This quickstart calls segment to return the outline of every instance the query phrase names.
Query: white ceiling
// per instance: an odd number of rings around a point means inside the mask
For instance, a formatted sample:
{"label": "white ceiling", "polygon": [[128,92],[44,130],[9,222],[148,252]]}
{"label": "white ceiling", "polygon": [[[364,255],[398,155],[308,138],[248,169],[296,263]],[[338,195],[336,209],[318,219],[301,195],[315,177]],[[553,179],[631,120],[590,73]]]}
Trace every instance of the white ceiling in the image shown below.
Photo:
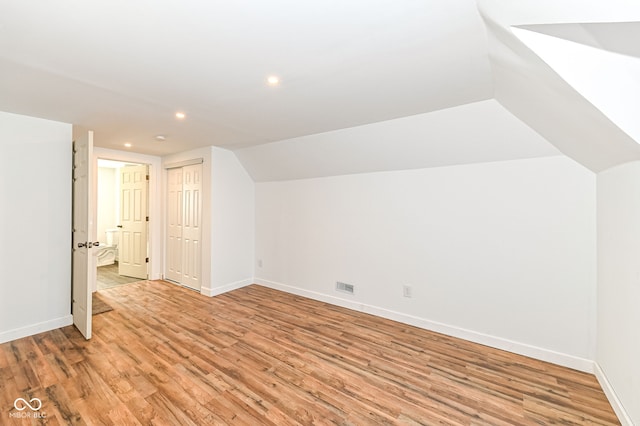
{"label": "white ceiling", "polygon": [[[81,0],[39,1],[8,0],[0,4],[0,110],[68,122],[95,130],[96,146],[120,149],[128,141],[137,152],[160,155],[208,145],[231,147],[248,146],[427,112],[492,97],[491,79],[484,28],[473,0],[365,0],[305,2],[291,0],[209,1],[126,0],[105,2]],[[270,73],[281,77],[281,87],[268,87],[264,81]],[[187,112],[187,119],[179,123],[174,117],[175,111]],[[152,138],[159,133],[168,137],[162,144]]]}
{"label": "white ceiling", "polygon": [[[640,145],[512,33],[513,25],[625,55],[638,55],[640,4],[637,0],[610,0],[601,3],[578,0],[365,0],[306,2],[290,0],[246,1],[88,0],[4,0],[0,2],[0,110],[71,123],[94,131],[96,146],[120,150],[129,141],[132,151],[152,155],[163,155],[211,145],[233,149],[255,179],[262,180],[446,165],[564,153],[594,171],[640,158]],[[279,87],[268,87],[265,78],[274,73],[283,81]],[[184,111],[188,117],[181,122],[174,117],[176,111]],[[153,139],[158,134],[167,136],[163,143]]]}

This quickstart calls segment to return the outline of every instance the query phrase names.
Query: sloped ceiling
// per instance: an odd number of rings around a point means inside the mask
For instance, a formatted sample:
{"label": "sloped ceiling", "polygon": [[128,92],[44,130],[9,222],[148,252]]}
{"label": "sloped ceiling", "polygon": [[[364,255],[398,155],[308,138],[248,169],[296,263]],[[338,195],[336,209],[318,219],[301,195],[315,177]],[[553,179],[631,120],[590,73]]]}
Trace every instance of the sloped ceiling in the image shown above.
{"label": "sloped ceiling", "polygon": [[285,180],[357,173],[423,168],[559,155],[559,151],[494,100],[487,100],[438,111],[362,126],[306,136],[237,150],[236,154],[255,181]]}
{"label": "sloped ceiling", "polygon": [[[634,49],[622,35],[637,33],[636,23],[629,21],[640,21],[640,2],[621,0],[602,2],[585,2],[577,0],[567,0],[560,2],[549,0],[523,0],[516,2],[507,2],[500,0],[478,0],[478,8],[487,26],[489,39],[488,50],[492,68],[495,99],[521,120],[535,130],[562,152],[595,172],[623,163],[640,159],[640,145],[619,127],[604,113],[590,102],[557,72],[514,34],[512,27],[535,28],[568,38],[578,42],[617,52],[627,52]],[[588,24],[602,24],[606,22],[604,26]]]}
{"label": "sloped ceiling", "polygon": [[[514,27],[512,30],[516,36],[552,67],[554,71],[619,128],[636,141],[640,141],[640,122],[637,115],[640,110],[640,58],[610,51],[600,48],[549,35],[538,31]],[[529,28],[546,29],[546,25],[537,25]],[[580,26],[579,34],[585,34],[585,26]],[[612,25],[611,32],[615,34],[617,27]]]}
{"label": "sloped ceiling", "polygon": [[551,36],[571,41],[596,48],[625,55],[634,56],[640,58],[640,23],[636,22],[610,22],[606,23],[572,23],[552,24],[518,25],[519,28],[526,29]]}
{"label": "sloped ceiling", "polygon": [[[118,0],[107,2],[68,0],[58,2],[9,0],[0,3],[0,110],[72,123],[95,131],[96,146],[120,150],[129,141],[132,151],[160,156],[212,144],[234,150],[256,180],[284,179],[379,170],[391,170],[565,154],[594,171],[640,158],[640,146],[605,113],[514,34],[513,26],[620,54],[638,55],[637,43],[640,2],[625,0],[598,2],[543,0],[368,0],[305,2],[289,0],[225,2],[219,1]],[[271,73],[279,76],[282,84],[272,88],[264,82]],[[185,111],[187,118],[181,121],[174,118],[175,111]],[[155,141],[155,135],[167,136],[164,142]]]}

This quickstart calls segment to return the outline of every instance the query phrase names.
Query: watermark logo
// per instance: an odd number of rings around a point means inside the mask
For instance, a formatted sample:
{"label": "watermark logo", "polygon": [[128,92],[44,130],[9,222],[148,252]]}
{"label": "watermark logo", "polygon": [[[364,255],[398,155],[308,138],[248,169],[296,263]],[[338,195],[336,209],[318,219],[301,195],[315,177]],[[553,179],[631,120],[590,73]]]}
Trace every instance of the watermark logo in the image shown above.
{"label": "watermark logo", "polygon": [[[39,411],[42,406],[42,401],[38,398],[31,398],[28,403],[24,398],[17,398],[14,402],[14,408],[19,411],[24,411],[27,407],[34,411]],[[31,405],[32,402],[35,405]]]}
{"label": "watermark logo", "polygon": [[[42,407],[42,401],[38,398],[33,397],[28,401],[24,398],[17,398],[14,402],[14,407],[17,412],[13,412],[9,413],[9,418],[46,418],[46,413],[40,412],[39,411]],[[31,411],[25,411],[28,407]]]}

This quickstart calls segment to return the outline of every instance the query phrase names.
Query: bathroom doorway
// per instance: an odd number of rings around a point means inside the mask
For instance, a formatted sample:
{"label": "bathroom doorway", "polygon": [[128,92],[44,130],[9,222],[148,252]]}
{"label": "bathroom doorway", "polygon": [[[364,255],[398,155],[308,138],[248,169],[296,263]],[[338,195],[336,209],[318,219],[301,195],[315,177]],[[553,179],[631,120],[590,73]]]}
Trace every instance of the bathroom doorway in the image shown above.
{"label": "bathroom doorway", "polygon": [[96,238],[100,245],[94,250],[97,265],[96,282],[96,291],[148,279],[149,246],[148,241],[148,190],[149,174],[147,165],[135,163],[98,159],[97,166],[97,191]]}

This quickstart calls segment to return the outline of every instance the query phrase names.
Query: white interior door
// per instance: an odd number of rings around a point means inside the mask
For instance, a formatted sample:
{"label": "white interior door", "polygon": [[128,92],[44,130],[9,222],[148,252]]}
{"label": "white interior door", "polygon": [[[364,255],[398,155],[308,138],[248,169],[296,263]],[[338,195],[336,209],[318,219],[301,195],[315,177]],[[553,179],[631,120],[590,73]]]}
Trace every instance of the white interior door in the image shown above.
{"label": "white interior door", "polygon": [[167,184],[167,233],[166,256],[166,268],[165,278],[180,283],[182,279],[182,240],[183,192],[182,188],[183,184],[182,179],[183,175],[182,168],[168,169]]}
{"label": "white interior door", "polygon": [[119,274],[142,279],[147,279],[148,275],[147,260],[148,206],[147,199],[148,185],[146,164],[138,166],[127,166],[120,169],[120,225],[121,229],[118,248],[119,252]]}
{"label": "white interior door", "polygon": [[87,340],[91,338],[92,294],[90,289],[95,278],[95,269],[94,258],[90,250],[93,244],[91,221],[91,193],[93,132],[89,131],[88,133],[76,138],[73,144],[73,246],[72,260],[73,264],[72,281],[72,312],[74,324]]}
{"label": "white interior door", "polygon": [[183,271],[181,284],[197,290],[201,290],[201,206],[202,164],[198,164],[183,167],[183,199],[182,254],[182,267]]}
{"label": "white interior door", "polygon": [[167,226],[165,278],[196,290],[201,290],[201,213],[202,191],[202,164],[197,164],[169,169],[167,177]]}

